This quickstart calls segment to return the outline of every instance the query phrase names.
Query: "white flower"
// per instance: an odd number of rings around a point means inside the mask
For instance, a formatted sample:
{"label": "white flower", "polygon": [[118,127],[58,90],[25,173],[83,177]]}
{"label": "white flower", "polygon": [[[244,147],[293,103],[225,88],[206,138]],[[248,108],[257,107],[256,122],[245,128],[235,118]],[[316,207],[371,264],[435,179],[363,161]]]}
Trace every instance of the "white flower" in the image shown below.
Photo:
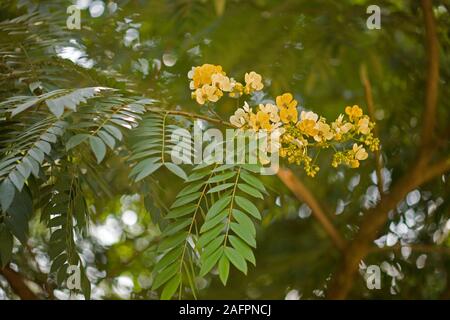
{"label": "white flower", "polygon": [[312,121],[317,122],[318,118],[319,118],[317,114],[311,111],[307,111],[309,112],[302,111],[300,117],[301,120],[314,120]]}
{"label": "white flower", "polygon": [[247,122],[248,116],[246,112],[242,109],[240,108],[235,111],[234,115],[230,117],[230,123],[236,127],[240,128],[241,127]]}

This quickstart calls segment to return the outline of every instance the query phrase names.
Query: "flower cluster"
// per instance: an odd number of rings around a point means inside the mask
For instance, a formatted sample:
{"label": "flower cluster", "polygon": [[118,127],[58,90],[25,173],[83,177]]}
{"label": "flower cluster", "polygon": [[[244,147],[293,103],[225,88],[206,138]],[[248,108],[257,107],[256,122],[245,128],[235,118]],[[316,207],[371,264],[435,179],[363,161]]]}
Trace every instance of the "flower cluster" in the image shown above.
{"label": "flower cluster", "polygon": [[[368,155],[365,146],[371,151],[379,150],[379,140],[373,136],[374,124],[358,105],[346,106],[344,114],[340,114],[334,122],[328,123],[326,119],[311,111],[302,110],[299,115],[298,104],[291,93],[285,93],[277,97],[273,103],[267,103],[252,107],[247,102],[230,117],[230,123],[238,129],[255,131],[263,130],[269,133],[276,131],[280,138],[278,151],[280,156],[290,163],[302,165],[309,176],[315,176],[319,170],[319,166],[314,162],[320,150],[331,147],[334,151],[332,166],[336,167],[343,164],[355,169],[360,166],[360,161],[367,159]],[[193,67],[189,74],[193,96],[200,105],[208,101],[215,102],[227,91],[231,97],[244,94],[250,94],[263,88],[262,77],[254,72],[246,73],[245,78],[245,86],[226,76],[221,66],[206,64],[199,67]],[[312,156],[312,150],[316,150],[314,160]],[[344,149],[339,152],[338,148]]]}
{"label": "flower cluster", "polygon": [[191,79],[190,88],[192,91],[191,95],[201,106],[208,102],[216,102],[223,96],[224,92],[228,93],[230,97],[236,98],[241,96],[244,94],[250,94],[256,91],[262,90],[264,86],[262,82],[262,76],[253,71],[245,74],[245,85],[232,78],[228,78],[220,65],[204,64],[202,66],[192,67],[188,74],[188,78]]}

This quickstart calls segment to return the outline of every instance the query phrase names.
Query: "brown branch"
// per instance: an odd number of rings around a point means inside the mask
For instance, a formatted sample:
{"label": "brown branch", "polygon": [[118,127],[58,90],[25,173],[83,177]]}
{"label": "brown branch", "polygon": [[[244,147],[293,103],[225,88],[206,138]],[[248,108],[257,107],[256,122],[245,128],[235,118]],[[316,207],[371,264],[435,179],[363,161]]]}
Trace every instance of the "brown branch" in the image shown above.
{"label": "brown branch", "polygon": [[397,205],[407,194],[411,190],[419,186],[447,169],[447,159],[433,167],[432,173],[426,173],[430,169],[426,167],[431,157],[430,146],[432,145],[431,140],[434,131],[437,99],[438,94],[439,66],[438,62],[439,56],[435,22],[434,20],[431,2],[430,0],[422,0],[422,5],[427,38],[426,45],[428,62],[426,94],[424,116],[424,123],[422,131],[422,143],[418,159],[416,164],[412,166],[394,186],[389,194],[382,198],[376,207],[366,212],[357,234],[346,250],[343,260],[334,277],[327,293],[327,297],[333,299],[345,299],[348,295],[352,287],[355,275],[356,275],[360,261],[364,259],[370,251],[373,240],[377,238],[378,233],[383,227],[388,219],[390,211],[395,209]]}
{"label": "brown branch", "polygon": [[427,61],[427,76],[425,102],[425,111],[423,117],[424,121],[423,121],[421,141],[421,156],[425,158],[430,148],[436,123],[436,115],[438,95],[439,73],[439,46],[434,15],[431,0],[421,0],[421,4],[422,8],[425,26]]}
{"label": "brown branch", "polygon": [[22,275],[13,270],[9,267],[5,267],[4,269],[0,269],[0,273],[8,282],[14,292],[23,300],[37,300],[38,298],[36,294],[32,291],[30,289],[26,284],[25,280]]}
{"label": "brown branch", "polygon": [[345,241],[339,232],[335,227],[312,193],[306,187],[295,175],[291,170],[284,168],[280,168],[277,174],[280,179],[291,191],[297,198],[298,200],[303,201],[311,208],[313,216],[316,218],[333,241],[333,242],[339,250],[343,250],[345,247]]}
{"label": "brown branch", "polygon": [[[375,109],[373,100],[372,89],[370,81],[367,74],[367,70],[366,65],[362,64],[360,68],[360,75],[361,81],[364,87],[365,93],[366,102],[368,110],[369,115],[373,122],[375,122]],[[376,170],[375,170],[377,178],[377,186],[381,197],[383,193],[383,181],[381,172],[383,165],[383,161],[380,150],[378,148],[375,152],[375,162]],[[374,126],[373,133],[375,138],[379,138],[378,126]]]}
{"label": "brown branch", "polygon": [[434,178],[445,173],[450,170],[450,157],[441,160],[433,164],[430,164],[422,174],[420,178],[421,182],[419,183],[421,184],[425,183]]}

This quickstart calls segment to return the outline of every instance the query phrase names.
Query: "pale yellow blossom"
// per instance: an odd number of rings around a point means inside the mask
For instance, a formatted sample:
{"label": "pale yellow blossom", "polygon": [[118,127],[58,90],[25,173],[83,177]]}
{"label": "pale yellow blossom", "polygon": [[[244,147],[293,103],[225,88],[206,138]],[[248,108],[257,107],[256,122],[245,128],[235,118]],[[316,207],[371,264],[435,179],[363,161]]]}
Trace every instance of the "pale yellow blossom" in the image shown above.
{"label": "pale yellow blossom", "polygon": [[262,90],[264,86],[262,82],[262,76],[259,74],[253,71],[249,72],[251,73],[246,73],[245,76],[245,81],[246,85],[244,91],[248,94],[253,92]]}
{"label": "pale yellow blossom", "polygon": [[370,133],[370,121],[368,117],[366,116],[360,119],[359,119],[357,124],[358,132],[363,134],[365,135],[369,133]]}
{"label": "pale yellow blossom", "polygon": [[200,105],[202,105],[209,101],[212,102],[217,102],[220,98],[222,96],[222,92],[216,87],[211,85],[204,84],[201,88],[196,89],[194,94],[193,95],[193,96]]}

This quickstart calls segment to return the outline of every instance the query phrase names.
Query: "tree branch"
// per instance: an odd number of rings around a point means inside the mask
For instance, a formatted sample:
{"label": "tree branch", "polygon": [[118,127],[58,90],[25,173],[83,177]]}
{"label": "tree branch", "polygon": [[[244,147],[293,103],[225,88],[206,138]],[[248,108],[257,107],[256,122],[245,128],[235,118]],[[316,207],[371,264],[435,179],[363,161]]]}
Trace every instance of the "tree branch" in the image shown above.
{"label": "tree branch", "polygon": [[0,269],[0,274],[4,276],[4,277],[8,282],[14,292],[23,300],[37,300],[38,298],[34,292],[30,290],[30,288],[26,285],[25,280],[22,275],[13,270],[9,267],[5,267],[4,269]]}
{"label": "tree branch", "polygon": [[425,157],[429,150],[432,140],[436,122],[436,115],[438,94],[439,74],[439,47],[436,28],[435,20],[432,7],[432,0],[421,0],[421,4],[422,8],[425,26],[427,62],[427,76],[425,102],[425,111],[423,117],[424,121],[423,121],[421,141],[421,157]]}
{"label": "tree branch", "polygon": [[291,170],[284,168],[280,168],[277,174],[280,179],[291,191],[297,198],[298,200],[303,201],[311,208],[313,216],[317,219],[338,249],[342,251],[345,247],[345,241],[339,232],[335,227],[312,193],[306,187],[295,175]]}
{"label": "tree branch", "polygon": [[[365,90],[365,97],[369,115],[373,122],[375,122],[375,109],[373,100],[372,89],[370,81],[367,74],[367,70],[366,65],[362,64],[360,68],[360,78]],[[384,192],[383,187],[383,180],[381,172],[383,165],[383,161],[380,150],[378,148],[375,152],[375,159],[376,171],[375,169],[377,180],[377,185],[379,192],[380,196],[382,196]],[[378,126],[374,126],[373,133],[375,138],[379,138]]]}

